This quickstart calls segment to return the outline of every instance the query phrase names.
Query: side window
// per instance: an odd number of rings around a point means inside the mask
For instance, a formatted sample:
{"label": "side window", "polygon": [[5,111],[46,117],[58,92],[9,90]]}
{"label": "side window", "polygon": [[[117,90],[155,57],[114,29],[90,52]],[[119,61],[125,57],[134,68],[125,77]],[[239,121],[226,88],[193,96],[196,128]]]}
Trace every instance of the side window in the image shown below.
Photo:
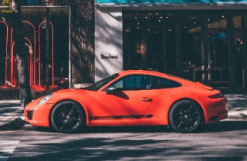
{"label": "side window", "polygon": [[170,88],[179,87],[182,85],[179,83],[168,79],[157,77],[153,77],[152,86],[151,84],[151,89],[155,89]]}
{"label": "side window", "polygon": [[123,78],[113,83],[111,86],[117,88],[115,89],[124,90],[142,90],[149,89],[151,84],[151,78],[153,77],[146,75],[132,75],[124,77]]}

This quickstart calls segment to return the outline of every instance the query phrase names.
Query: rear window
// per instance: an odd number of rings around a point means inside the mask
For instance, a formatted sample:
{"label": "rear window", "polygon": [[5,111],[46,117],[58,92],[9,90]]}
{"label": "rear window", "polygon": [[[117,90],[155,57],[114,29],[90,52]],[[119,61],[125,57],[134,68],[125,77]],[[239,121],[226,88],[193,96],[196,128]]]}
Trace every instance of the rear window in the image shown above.
{"label": "rear window", "polygon": [[181,85],[181,84],[175,81],[170,80],[165,78],[157,77],[153,77],[152,83],[151,86],[150,90],[151,89],[158,89],[167,88],[171,88],[180,87]]}

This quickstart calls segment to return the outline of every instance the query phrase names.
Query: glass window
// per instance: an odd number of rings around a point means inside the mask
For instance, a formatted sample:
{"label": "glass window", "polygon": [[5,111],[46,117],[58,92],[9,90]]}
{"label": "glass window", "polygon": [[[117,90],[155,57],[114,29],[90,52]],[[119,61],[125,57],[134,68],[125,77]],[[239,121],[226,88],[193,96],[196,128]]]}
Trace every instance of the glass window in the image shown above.
{"label": "glass window", "polygon": [[157,77],[153,77],[152,86],[151,84],[151,89],[155,89],[170,88],[179,87],[182,85],[179,83],[168,79]]}
{"label": "glass window", "polygon": [[85,89],[89,90],[96,91],[111,81],[119,76],[119,74],[114,74],[110,76],[101,80],[90,86],[85,88]]}
{"label": "glass window", "polygon": [[124,90],[145,90],[150,88],[152,77],[151,76],[143,75],[130,75],[132,76],[127,76],[119,80],[111,85],[111,86],[117,88],[115,89]]}
{"label": "glass window", "polygon": [[[69,9],[67,6],[63,7],[50,7],[49,14],[50,20],[47,27],[45,16],[46,16],[46,10],[44,7],[34,6],[28,7],[22,6],[23,34],[24,38],[23,40],[29,52],[27,56],[28,63],[27,66],[29,74],[30,84],[31,90],[40,91],[45,90],[46,80],[46,72],[45,67],[49,65],[49,81],[50,89],[56,89],[62,85],[63,88],[68,88],[69,65],[68,60],[70,50],[69,49],[69,29],[70,31],[69,22]],[[11,14],[6,14],[2,13],[2,9],[0,9],[0,14],[5,20],[0,20],[0,48],[2,49],[0,52],[0,68],[3,69],[0,73],[0,88],[18,88],[19,84],[17,68],[17,59],[14,53],[16,49],[14,44],[13,38],[12,40],[13,35],[11,31]],[[47,28],[49,31],[49,59],[46,58],[47,45],[46,30]],[[38,2],[38,0],[30,0],[25,2],[29,5]]]}

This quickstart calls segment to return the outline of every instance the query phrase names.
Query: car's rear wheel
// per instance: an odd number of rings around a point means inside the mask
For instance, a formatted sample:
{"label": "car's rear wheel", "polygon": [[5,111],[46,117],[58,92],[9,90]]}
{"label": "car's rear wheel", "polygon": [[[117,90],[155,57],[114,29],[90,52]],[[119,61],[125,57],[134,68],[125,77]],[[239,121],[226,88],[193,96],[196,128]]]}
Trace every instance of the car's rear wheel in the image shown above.
{"label": "car's rear wheel", "polygon": [[71,101],[64,101],[57,104],[52,111],[51,116],[51,123],[55,130],[59,131],[60,132],[69,133],[78,131],[83,125],[84,115],[81,106],[75,102]]}
{"label": "car's rear wheel", "polygon": [[169,122],[171,126],[175,131],[182,132],[194,132],[194,131],[199,129],[199,128],[203,123],[203,114],[202,114],[200,106],[195,102],[191,100],[183,100],[176,102],[171,108],[169,115]]}

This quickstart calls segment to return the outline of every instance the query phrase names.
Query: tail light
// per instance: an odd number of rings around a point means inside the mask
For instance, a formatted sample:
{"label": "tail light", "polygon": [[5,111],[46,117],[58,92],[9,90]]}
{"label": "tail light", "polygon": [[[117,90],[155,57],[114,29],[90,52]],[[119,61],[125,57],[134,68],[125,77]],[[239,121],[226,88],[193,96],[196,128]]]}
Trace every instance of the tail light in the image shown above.
{"label": "tail light", "polygon": [[214,99],[221,98],[225,98],[225,96],[221,93],[216,93],[218,94],[211,95],[208,97]]}

